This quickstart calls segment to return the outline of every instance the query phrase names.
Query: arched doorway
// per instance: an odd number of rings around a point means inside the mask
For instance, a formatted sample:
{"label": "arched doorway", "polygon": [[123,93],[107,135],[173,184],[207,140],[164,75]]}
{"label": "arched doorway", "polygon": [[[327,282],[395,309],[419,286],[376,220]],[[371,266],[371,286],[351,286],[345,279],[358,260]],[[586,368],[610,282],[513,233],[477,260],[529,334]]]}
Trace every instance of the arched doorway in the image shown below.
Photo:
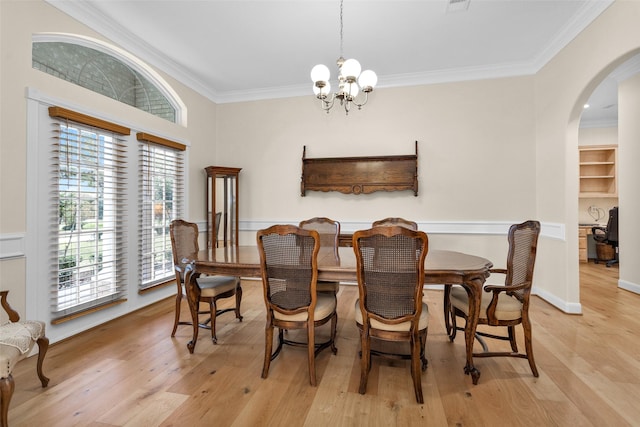
{"label": "arched doorway", "polygon": [[[594,147],[617,146],[618,158],[628,155],[628,151],[624,144],[630,144],[629,138],[619,138],[618,99],[619,93],[627,98],[638,94],[629,93],[621,83],[640,73],[640,55],[637,51],[626,55],[611,63],[589,83],[589,87],[598,84],[593,91],[585,90],[576,104],[576,108],[581,107],[581,99],[586,98],[589,106],[581,115],[578,136],[578,147],[586,147],[585,152]],[[616,191],[610,197],[603,195],[591,198],[579,192],[578,215],[578,224],[579,230],[590,229],[591,223],[603,225],[607,223],[610,207],[621,206],[624,210],[626,205],[625,192]],[[601,262],[594,270],[594,259],[598,256],[592,237],[588,234],[587,239],[588,261],[580,260],[580,270],[615,278],[619,286],[624,288],[624,281],[620,280],[618,265],[613,265],[609,271],[599,269],[607,269]],[[618,189],[629,173],[628,169],[616,159],[616,185]],[[633,235],[621,229],[619,239],[624,250],[626,237]],[[625,127],[623,134],[628,135],[628,122],[620,124]],[[586,241],[579,239],[579,246]]]}

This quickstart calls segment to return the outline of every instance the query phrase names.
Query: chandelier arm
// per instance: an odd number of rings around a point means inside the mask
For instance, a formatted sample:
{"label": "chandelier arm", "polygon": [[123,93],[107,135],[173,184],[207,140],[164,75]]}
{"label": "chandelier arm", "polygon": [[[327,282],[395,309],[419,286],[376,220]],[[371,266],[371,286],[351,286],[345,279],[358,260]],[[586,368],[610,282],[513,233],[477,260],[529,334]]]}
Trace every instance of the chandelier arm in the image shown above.
{"label": "chandelier arm", "polygon": [[353,101],[351,99],[347,99],[345,103],[344,104],[345,114],[346,112],[347,116],[350,110],[351,105]]}
{"label": "chandelier arm", "polygon": [[354,98],[351,100],[355,106],[356,105],[359,109],[362,107],[367,103],[368,99],[368,92],[362,92],[360,93],[364,93],[364,98],[363,102],[359,103],[357,102],[355,98]]}
{"label": "chandelier arm", "polygon": [[335,93],[330,95],[331,96],[329,100],[325,98],[318,98],[321,102],[321,108],[328,113],[333,106],[336,98]]}

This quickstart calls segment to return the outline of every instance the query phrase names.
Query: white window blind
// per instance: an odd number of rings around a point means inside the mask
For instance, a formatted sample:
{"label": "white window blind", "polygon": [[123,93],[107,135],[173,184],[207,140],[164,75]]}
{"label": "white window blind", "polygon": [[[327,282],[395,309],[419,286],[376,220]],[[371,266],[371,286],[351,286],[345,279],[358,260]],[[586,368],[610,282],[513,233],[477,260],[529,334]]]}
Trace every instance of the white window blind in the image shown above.
{"label": "white window blind", "polygon": [[51,297],[52,320],[60,320],[105,305],[125,300],[127,262],[125,229],[122,218],[126,217],[126,147],[121,135],[128,133],[130,129],[52,106],[49,111],[53,121],[50,162],[52,174],[52,183],[49,201],[50,211]]}
{"label": "white window blind", "polygon": [[184,202],[184,145],[144,133],[138,133],[137,138],[139,142],[139,227],[139,269],[140,275],[139,286],[141,290],[146,289],[175,278],[169,229],[170,221],[182,217]]}

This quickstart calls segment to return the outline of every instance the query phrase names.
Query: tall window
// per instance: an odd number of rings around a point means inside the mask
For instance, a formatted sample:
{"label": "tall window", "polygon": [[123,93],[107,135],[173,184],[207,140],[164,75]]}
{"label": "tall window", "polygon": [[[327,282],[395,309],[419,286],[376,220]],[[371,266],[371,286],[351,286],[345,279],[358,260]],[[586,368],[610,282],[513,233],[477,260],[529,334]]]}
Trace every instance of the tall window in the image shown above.
{"label": "tall window", "polygon": [[51,165],[53,172],[53,191],[49,194],[52,229],[51,255],[56,267],[52,269],[52,310],[54,319],[66,317],[82,311],[124,299],[126,295],[126,246],[122,218],[126,216],[126,178],[126,146],[121,138],[123,134],[130,133],[128,129],[56,107],[50,107],[49,114],[55,118],[51,146]]}
{"label": "tall window", "polygon": [[142,290],[175,278],[169,229],[170,222],[174,219],[181,217],[183,212],[184,178],[184,165],[183,154],[186,147],[181,144],[144,133],[138,133],[137,138],[139,142],[139,204],[140,208],[139,223],[140,240],[139,245],[140,280],[139,285]]}

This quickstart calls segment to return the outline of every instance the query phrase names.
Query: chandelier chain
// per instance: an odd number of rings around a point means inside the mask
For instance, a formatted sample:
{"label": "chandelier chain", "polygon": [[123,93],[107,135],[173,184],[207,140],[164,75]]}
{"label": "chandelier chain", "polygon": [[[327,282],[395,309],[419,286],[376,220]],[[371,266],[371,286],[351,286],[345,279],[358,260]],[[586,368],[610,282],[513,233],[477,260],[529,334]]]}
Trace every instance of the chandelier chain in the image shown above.
{"label": "chandelier chain", "polygon": [[340,5],[340,56],[343,57],[343,8],[343,0],[341,0]]}

